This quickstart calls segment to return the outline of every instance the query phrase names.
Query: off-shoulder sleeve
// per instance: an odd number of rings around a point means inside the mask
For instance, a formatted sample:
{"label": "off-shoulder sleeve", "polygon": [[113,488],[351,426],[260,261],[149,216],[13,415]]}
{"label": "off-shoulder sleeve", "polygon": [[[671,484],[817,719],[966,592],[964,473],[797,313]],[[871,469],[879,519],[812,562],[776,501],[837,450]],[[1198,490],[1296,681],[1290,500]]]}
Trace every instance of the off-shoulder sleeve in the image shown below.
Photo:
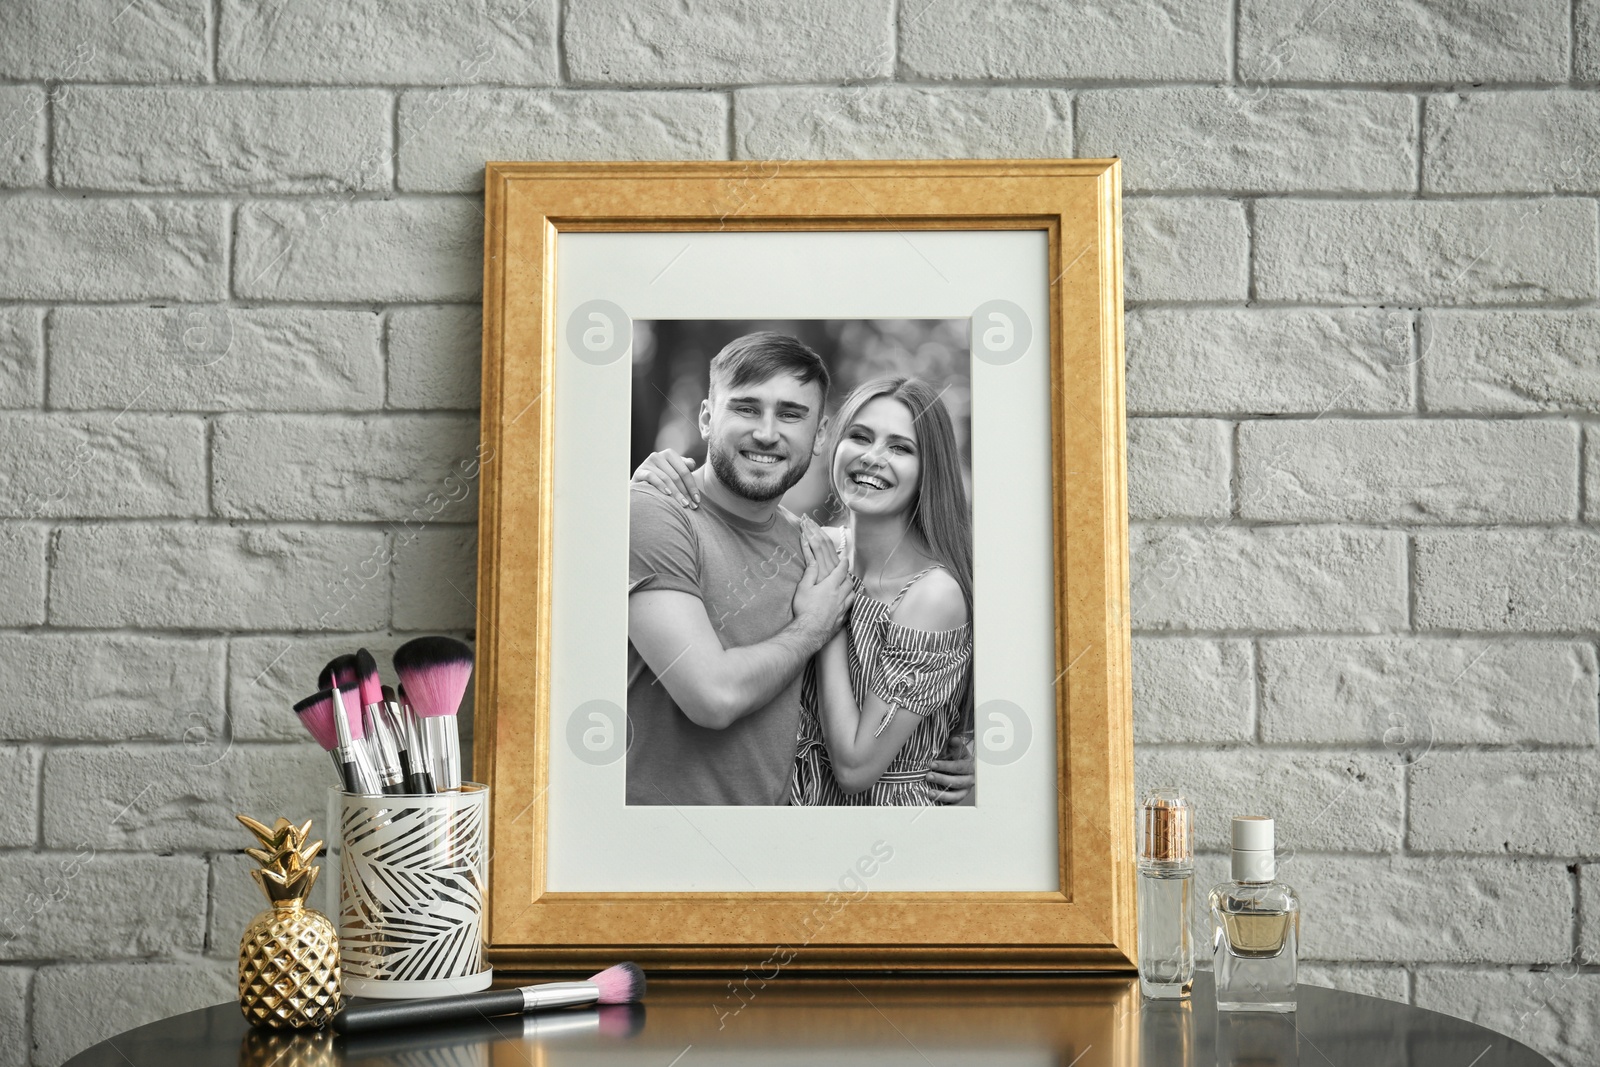
{"label": "off-shoulder sleeve", "polygon": [[972,656],[972,641],[970,625],[944,631],[919,630],[887,622],[876,669],[869,672],[871,691],[890,707],[873,736],[879,736],[901,708],[924,717],[946,706],[965,683]]}

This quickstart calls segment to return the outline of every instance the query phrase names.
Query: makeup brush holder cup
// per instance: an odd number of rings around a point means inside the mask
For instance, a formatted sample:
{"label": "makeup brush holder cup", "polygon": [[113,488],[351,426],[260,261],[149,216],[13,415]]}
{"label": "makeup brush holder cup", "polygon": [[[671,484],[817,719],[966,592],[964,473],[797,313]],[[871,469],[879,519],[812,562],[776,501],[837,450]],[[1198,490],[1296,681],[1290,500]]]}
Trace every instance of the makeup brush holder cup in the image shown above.
{"label": "makeup brush holder cup", "polygon": [[488,787],[465,782],[460,790],[426,795],[366,795],[333,790],[340,802],[340,961],[346,995],[394,999],[443,996],[488,989],[493,975],[484,958],[483,919],[488,877]]}

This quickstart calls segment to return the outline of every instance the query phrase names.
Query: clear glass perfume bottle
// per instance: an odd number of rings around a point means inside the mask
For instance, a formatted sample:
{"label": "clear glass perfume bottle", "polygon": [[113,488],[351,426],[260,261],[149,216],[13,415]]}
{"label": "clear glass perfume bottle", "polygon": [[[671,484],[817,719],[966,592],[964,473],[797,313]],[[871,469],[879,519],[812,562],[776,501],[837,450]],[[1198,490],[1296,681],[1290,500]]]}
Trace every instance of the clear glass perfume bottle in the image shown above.
{"label": "clear glass perfume bottle", "polygon": [[1299,937],[1300,900],[1293,889],[1275,880],[1275,830],[1272,818],[1245,816],[1232,819],[1232,880],[1213,887],[1208,902],[1213,934],[1214,977],[1218,1011],[1295,1012]]}
{"label": "clear glass perfume bottle", "polygon": [[1193,902],[1193,825],[1191,805],[1179,790],[1159,787],[1147,793],[1140,807],[1138,869],[1138,950],[1141,991],[1145,997],[1156,999],[1181,999],[1190,996],[1194,972],[1194,954],[1190,931]]}

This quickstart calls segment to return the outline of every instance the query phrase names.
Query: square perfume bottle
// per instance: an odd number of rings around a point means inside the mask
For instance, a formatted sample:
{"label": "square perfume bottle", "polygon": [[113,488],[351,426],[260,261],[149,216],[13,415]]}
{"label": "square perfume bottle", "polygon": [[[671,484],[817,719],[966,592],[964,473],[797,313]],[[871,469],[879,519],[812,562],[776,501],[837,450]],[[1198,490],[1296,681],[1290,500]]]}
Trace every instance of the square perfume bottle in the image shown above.
{"label": "square perfume bottle", "polygon": [[1215,886],[1208,899],[1213,935],[1213,961],[1218,1011],[1295,1012],[1299,939],[1300,902],[1295,890],[1276,880],[1274,820],[1255,815],[1232,819],[1232,880]]}

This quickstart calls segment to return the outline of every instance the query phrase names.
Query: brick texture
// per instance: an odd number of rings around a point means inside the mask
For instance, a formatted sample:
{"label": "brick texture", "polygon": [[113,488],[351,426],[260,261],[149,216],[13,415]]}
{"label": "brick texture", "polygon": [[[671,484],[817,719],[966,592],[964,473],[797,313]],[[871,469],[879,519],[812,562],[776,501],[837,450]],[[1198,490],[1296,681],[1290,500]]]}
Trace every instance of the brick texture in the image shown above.
{"label": "brick texture", "polygon": [[59,408],[215,412],[249,410],[282,411],[376,409],[382,406],[384,366],[379,344],[379,317],[371,312],[278,308],[245,309],[215,305],[182,305],[165,308],[58,308],[49,315],[48,340],[51,353],[50,405]]}
{"label": "brick texture", "polygon": [[0,686],[9,696],[0,715],[0,736],[13,740],[191,740],[220,737],[226,730],[223,682],[224,650],[221,641],[114,634],[36,633],[0,634]]}
{"label": "brick texture", "polygon": [[686,8],[661,0],[573,0],[566,11],[563,42],[572,78],[582,83],[654,85],[742,84],[756,82],[825,82],[881,77],[892,72],[894,31],[890,0],[818,0],[810,5],[782,6],[749,5],[738,0],[716,0]]}
{"label": "brick texture", "polygon": [[942,80],[1002,78],[1208,80],[1226,77],[1228,12],[1224,0],[1180,0],[1159,10],[1138,4],[1077,5],[1072,3],[971,5],[957,0],[931,0],[900,25],[902,66],[909,75]]}
{"label": "brick texture", "polygon": [[1125,185],[1135,191],[1363,192],[1408,191],[1414,186],[1415,111],[1407,98],[1380,92],[1239,91],[1227,89],[1092,90],[1077,97],[1078,154],[1094,157],[1120,156],[1126,160]]}
{"label": "brick texture", "polygon": [[697,93],[528,91],[467,92],[447,90],[403,94],[398,115],[400,187],[409,191],[478,191],[483,188],[484,164],[490,160],[685,159],[724,159],[728,122],[726,98]]}
{"label": "brick texture", "polygon": [[224,213],[218,204],[193,201],[0,199],[0,299],[79,300],[210,300],[225,296]]}
{"label": "brick texture", "polygon": [[1559,523],[1576,519],[1578,503],[1578,439],[1576,426],[1535,422],[1442,421],[1408,422],[1323,419],[1291,422],[1259,421],[1242,425],[1239,437],[1241,514],[1246,518],[1276,521],[1408,522],[1434,524],[1507,523]]}
{"label": "brick texture", "polygon": [[36,1064],[58,1065],[83,1048],[118,1033],[175,1014],[207,1007],[237,998],[237,963],[189,959],[167,962],[86,964],[46,967],[39,972],[34,985]]}
{"label": "brick texture", "polygon": [[43,338],[40,312],[25,308],[0,309],[0,408],[29,408],[38,404],[42,390]]}
{"label": "brick texture", "polygon": [[1253,737],[1254,682],[1250,644],[1239,640],[1213,641],[1200,639],[1139,636],[1132,642],[1135,732],[1142,742],[1243,742]]}
{"label": "brick texture", "polygon": [[219,94],[201,89],[72,89],[56,101],[55,179],[58,185],[74,188],[144,191],[148,190],[298,192],[386,190],[390,184],[390,101],[379,91],[267,90]]}
{"label": "brick texture", "polygon": [[1248,291],[1248,228],[1243,207],[1238,202],[1221,199],[1153,198],[1131,197],[1124,201],[1125,298],[1129,301],[1243,301]]}
{"label": "brick texture", "polygon": [[314,0],[290,0],[265,6],[246,0],[222,0],[217,69],[225,80],[301,83],[455,85],[483,82],[535,85],[551,84],[556,78],[555,5],[543,0],[492,0],[469,6],[438,5],[425,0],[359,0],[334,8]]}
{"label": "brick texture", "polygon": [[1568,6],[1560,0],[1530,0],[1514,9],[1490,0],[1459,0],[1455,2],[1356,6],[1334,13],[1314,0],[1243,0],[1240,8],[1239,71],[1248,81],[1387,82],[1555,82],[1567,79]]}
{"label": "brick texture", "polygon": [[1263,201],[1256,207],[1258,232],[1252,268],[1258,294],[1263,300],[1457,306],[1471,304],[1527,304],[1594,299],[1597,295],[1596,204],[1592,201],[1559,199],[1471,201]]}
{"label": "brick texture", "polygon": [[[786,6],[735,0],[341,0],[7,0],[0,25],[0,693],[0,1063],[51,1067],[119,1029],[232,996],[232,941],[257,906],[233,812],[315,818],[327,837],[329,765],[289,710],[331,656],[365,645],[384,663],[417,633],[474,634],[478,487],[470,462],[479,434],[484,162],[493,159],[745,160],[732,205],[755,210],[760,182],[788,158],[1121,157],[1134,719],[1139,785],[1179,780],[1200,805],[1202,882],[1221,876],[1223,819],[1251,807],[1282,820],[1282,870],[1307,903],[1305,979],[1480,1018],[1566,1064],[1589,1063],[1600,1023],[1589,965],[1600,964],[1600,845],[1594,798],[1600,732],[1600,0],[1162,0],[825,0]],[[127,884],[161,884],[160,914],[134,907]]]}
{"label": "brick texture", "polygon": [[1011,158],[1072,156],[1069,97],[1064,92],[1032,89],[964,91],[877,87],[857,90],[822,89],[792,90],[754,89],[735,94],[735,155],[740,159],[938,158],[950,155]]}
{"label": "brick texture", "polygon": [[45,174],[45,155],[47,99],[44,90],[28,86],[0,86],[0,187],[22,187],[40,184]]}
{"label": "brick texture", "polygon": [[1251,311],[1226,309],[1143,309],[1128,313],[1126,330],[1128,407],[1138,414],[1187,414],[1224,413],[1321,415],[1330,412],[1393,412],[1411,409],[1413,398],[1409,365],[1414,362],[1411,320],[1402,313],[1347,310]]}
{"label": "brick texture", "polygon": [[6,33],[0,36],[0,77],[11,79],[78,81],[201,81],[206,80],[210,5],[204,0],[171,0],[160,5],[127,4],[124,0],[17,0],[6,7]]}

